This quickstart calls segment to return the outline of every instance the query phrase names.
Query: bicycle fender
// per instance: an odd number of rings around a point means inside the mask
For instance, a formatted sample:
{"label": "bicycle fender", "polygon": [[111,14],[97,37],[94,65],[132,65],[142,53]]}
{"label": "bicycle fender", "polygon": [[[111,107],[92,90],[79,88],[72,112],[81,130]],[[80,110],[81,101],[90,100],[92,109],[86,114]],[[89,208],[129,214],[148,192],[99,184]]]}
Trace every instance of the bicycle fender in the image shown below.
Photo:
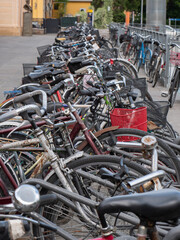
{"label": "bicycle fender", "polygon": [[[113,131],[119,128],[119,126],[110,126],[112,127],[108,127],[98,131],[95,133],[94,132],[95,137],[99,137],[100,136],[104,133],[108,132],[109,131]],[[79,145],[77,149],[81,151],[88,143],[86,140],[84,141]]]}

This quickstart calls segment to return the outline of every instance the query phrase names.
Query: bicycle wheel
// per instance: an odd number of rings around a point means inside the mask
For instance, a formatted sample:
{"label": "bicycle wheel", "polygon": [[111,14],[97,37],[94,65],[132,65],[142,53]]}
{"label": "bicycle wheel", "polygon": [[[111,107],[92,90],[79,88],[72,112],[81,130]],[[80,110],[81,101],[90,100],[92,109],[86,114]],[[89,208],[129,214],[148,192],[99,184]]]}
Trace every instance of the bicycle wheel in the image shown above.
{"label": "bicycle wheel", "polygon": [[153,78],[152,87],[155,87],[160,77],[160,73],[159,73],[161,68],[162,62],[161,58],[157,64],[156,70],[155,70]]}
{"label": "bicycle wheel", "polygon": [[169,98],[168,100],[170,104],[171,109],[172,108],[175,102],[176,96],[179,88],[180,82],[180,77],[179,70],[177,69],[172,80],[171,81],[171,85],[169,89]]}
{"label": "bicycle wheel", "polygon": [[[71,176],[74,184],[79,194],[98,202],[103,200],[105,198],[114,195],[124,194],[124,190],[121,186],[119,187],[111,182],[102,178],[101,172],[102,168],[106,168],[112,173],[116,173],[123,170],[120,164],[120,158],[116,156],[105,156],[102,155],[98,156],[91,156],[78,159],[67,164],[67,167],[73,171]],[[40,209],[41,214],[49,220],[61,226],[62,228],[78,238],[88,239],[94,237],[100,236],[100,231],[96,225],[85,222],[79,214],[71,209],[66,205],[59,202],[55,205],[50,205]],[[145,169],[137,164],[132,162],[127,159],[124,159],[124,163],[129,170],[129,173],[126,173],[123,178],[128,180],[133,179],[146,174],[149,173],[147,169]],[[35,228],[35,236],[40,237],[45,237],[42,239],[62,239],[57,236],[51,232],[45,232],[44,229]],[[92,221],[92,223],[99,224],[99,220],[94,209],[91,209],[86,206],[82,206],[85,212]],[[60,185],[56,175],[54,174],[48,181],[56,185]],[[108,216],[107,218],[112,225],[115,220],[116,216]],[[117,234],[119,236],[124,227],[119,227],[118,225]],[[127,229],[129,225],[126,225],[126,229]]]}
{"label": "bicycle wheel", "polygon": [[157,67],[157,57],[158,55],[154,53],[154,55],[152,55],[151,60],[149,66],[149,77],[148,82],[150,83],[154,82],[153,81],[155,70],[156,65]]}
{"label": "bicycle wheel", "polygon": [[[146,135],[150,135],[151,134],[137,129],[127,129],[123,128],[125,129],[119,129],[112,131],[107,132],[99,136],[98,139],[97,146],[105,153],[112,154],[116,154],[120,155],[125,154],[125,156],[132,160],[138,162],[141,166],[146,159],[144,159],[140,150],[124,149],[120,149],[118,152],[117,149],[113,147],[115,146],[117,141],[124,141],[131,142],[137,141],[139,142],[142,137]],[[158,169],[162,169],[166,171],[168,180],[166,179],[169,183],[173,180],[173,184],[175,184],[180,183],[180,163],[176,155],[172,149],[161,139],[157,137],[158,149],[157,147],[159,159],[158,168]],[[83,142],[80,147],[79,145],[79,150],[83,150],[85,152],[89,154],[94,154],[91,148],[88,144],[86,146]],[[167,167],[167,168],[162,167],[162,166],[166,165],[168,161],[169,163]],[[149,170],[151,167],[151,165],[147,166],[146,166]],[[101,143],[101,145],[98,144]],[[150,161],[149,164],[151,164]],[[170,168],[168,167],[171,166]]]}
{"label": "bicycle wheel", "polygon": [[148,77],[149,75],[150,66],[151,56],[151,51],[149,50],[147,50],[145,54],[145,62],[144,67],[145,73]]}
{"label": "bicycle wheel", "polygon": [[129,42],[125,42],[121,43],[121,44],[119,48],[119,54],[120,58],[125,58],[125,57],[127,53],[127,49]]}
{"label": "bicycle wheel", "polygon": [[[115,59],[111,59],[114,61],[112,68],[113,66],[114,71],[120,70],[123,67],[126,72],[130,72],[129,73],[133,79],[134,79],[138,78],[138,74],[136,69],[133,64],[128,61],[124,59],[116,58],[118,59],[113,58]],[[105,63],[108,63],[110,60],[106,60]]]}

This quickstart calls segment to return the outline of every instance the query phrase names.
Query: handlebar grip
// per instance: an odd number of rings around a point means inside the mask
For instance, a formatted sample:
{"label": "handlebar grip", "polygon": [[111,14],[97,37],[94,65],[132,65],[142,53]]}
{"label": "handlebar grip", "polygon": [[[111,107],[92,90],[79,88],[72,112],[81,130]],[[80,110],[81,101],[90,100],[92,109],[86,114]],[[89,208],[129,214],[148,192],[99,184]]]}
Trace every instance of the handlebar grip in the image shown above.
{"label": "handlebar grip", "polygon": [[93,87],[94,85],[93,81],[88,80],[87,83],[89,85]]}
{"label": "handlebar grip", "polygon": [[47,95],[50,96],[52,95],[57,91],[63,87],[64,87],[64,82],[59,82],[59,83],[55,85],[52,89],[47,92]]}
{"label": "handlebar grip", "polygon": [[52,193],[53,194],[49,194],[41,195],[40,198],[40,206],[46,205],[53,204],[57,203],[58,199],[56,194]]}
{"label": "handlebar grip", "polygon": [[3,122],[8,120],[14,117],[18,116],[18,112],[16,110],[12,110],[10,111],[5,113],[0,116],[0,122]]}
{"label": "handlebar grip", "polygon": [[88,80],[87,83],[89,85],[98,89],[100,89],[102,87],[101,84],[95,83],[92,81]]}
{"label": "handlebar grip", "polygon": [[63,74],[55,76],[55,80],[54,80],[49,84],[52,86],[53,86],[66,79],[70,77],[70,75],[68,72],[67,74]]}

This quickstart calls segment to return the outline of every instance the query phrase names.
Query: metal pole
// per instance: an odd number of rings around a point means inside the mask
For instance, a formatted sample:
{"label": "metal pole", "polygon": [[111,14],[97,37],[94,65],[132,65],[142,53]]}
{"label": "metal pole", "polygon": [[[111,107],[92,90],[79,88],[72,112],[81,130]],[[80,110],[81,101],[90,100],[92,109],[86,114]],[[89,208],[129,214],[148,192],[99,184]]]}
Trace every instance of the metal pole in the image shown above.
{"label": "metal pole", "polygon": [[143,0],[141,0],[141,29],[143,26]]}

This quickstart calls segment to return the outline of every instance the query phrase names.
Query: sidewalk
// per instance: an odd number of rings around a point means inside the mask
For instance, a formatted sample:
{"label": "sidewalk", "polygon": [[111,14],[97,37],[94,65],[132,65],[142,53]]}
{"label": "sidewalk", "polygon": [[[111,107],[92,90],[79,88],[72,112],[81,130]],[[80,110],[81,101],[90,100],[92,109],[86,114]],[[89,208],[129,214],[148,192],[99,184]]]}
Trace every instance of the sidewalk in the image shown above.
{"label": "sidewalk", "polygon": [[[0,57],[1,55],[0,62],[0,102],[4,101],[4,91],[13,90],[13,88],[21,84],[21,80],[23,73],[22,63],[36,63],[36,59],[38,55],[36,47],[43,46],[43,45],[52,44],[56,35],[54,34],[49,34],[45,35],[34,35],[30,37],[10,37],[0,36]],[[180,133],[180,120],[179,122],[180,116],[180,93],[172,109],[170,109],[168,116],[169,121],[177,132]],[[155,100],[167,101],[167,98],[161,98],[161,91],[166,91],[168,90],[161,86],[157,86],[154,88],[151,87],[151,84],[148,84],[149,91]],[[107,33],[107,30],[101,30],[101,35],[106,37]],[[145,76],[143,69],[140,73],[140,77]]]}

